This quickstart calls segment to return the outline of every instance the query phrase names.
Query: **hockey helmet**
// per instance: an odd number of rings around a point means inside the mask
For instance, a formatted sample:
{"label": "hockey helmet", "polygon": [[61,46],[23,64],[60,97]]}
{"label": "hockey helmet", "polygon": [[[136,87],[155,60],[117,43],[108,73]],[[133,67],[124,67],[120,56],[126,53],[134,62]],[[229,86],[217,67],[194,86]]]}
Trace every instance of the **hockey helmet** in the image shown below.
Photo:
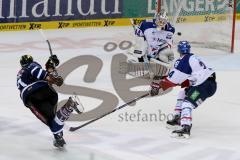
{"label": "hockey helmet", "polygon": [[29,64],[33,62],[33,57],[30,55],[23,55],[22,57],[21,55],[20,63],[22,67],[27,67]]}
{"label": "hockey helmet", "polygon": [[189,54],[190,52],[191,45],[190,45],[188,41],[181,41],[179,42],[177,48],[178,46],[178,52],[181,54]]}
{"label": "hockey helmet", "polygon": [[157,26],[161,28],[164,27],[165,27],[166,23],[167,25],[168,20],[167,13],[163,10],[160,11],[162,12],[157,13],[155,16]]}

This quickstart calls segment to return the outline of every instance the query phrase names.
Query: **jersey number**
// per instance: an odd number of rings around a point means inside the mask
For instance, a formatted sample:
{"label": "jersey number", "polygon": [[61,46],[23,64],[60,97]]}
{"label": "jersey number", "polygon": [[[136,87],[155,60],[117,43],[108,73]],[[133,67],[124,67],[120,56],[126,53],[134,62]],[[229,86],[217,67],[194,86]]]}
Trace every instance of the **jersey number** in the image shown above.
{"label": "jersey number", "polygon": [[173,71],[169,73],[168,76],[170,78],[173,76],[174,72],[175,71]]}

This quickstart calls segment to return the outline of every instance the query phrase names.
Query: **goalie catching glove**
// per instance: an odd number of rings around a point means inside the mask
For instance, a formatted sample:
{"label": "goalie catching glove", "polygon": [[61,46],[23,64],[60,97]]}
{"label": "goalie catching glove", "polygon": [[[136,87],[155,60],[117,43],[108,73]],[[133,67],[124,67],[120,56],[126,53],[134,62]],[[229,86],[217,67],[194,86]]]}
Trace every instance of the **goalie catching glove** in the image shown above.
{"label": "goalie catching glove", "polygon": [[53,71],[48,73],[48,75],[46,79],[48,81],[50,85],[55,84],[58,86],[61,86],[63,83],[63,78],[60,76],[58,74],[56,70]]}

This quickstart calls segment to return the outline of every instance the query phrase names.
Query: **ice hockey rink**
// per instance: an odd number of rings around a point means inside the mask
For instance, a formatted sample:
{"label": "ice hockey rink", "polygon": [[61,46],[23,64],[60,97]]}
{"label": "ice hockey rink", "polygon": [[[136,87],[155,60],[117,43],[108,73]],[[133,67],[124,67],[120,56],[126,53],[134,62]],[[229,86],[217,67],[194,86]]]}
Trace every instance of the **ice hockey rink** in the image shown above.
{"label": "ice hockey rink", "polygon": [[[0,111],[0,160],[63,160],[67,159],[72,160],[189,160],[240,160],[240,108],[239,95],[240,85],[239,81],[240,77],[240,33],[235,35],[239,37],[236,43],[236,53],[232,54],[222,51],[211,49],[193,47],[192,52],[202,56],[216,71],[218,87],[216,94],[209,99],[193,112],[193,125],[191,138],[187,140],[179,139],[174,139],[170,137],[170,131],[166,129],[165,125],[166,117],[164,119],[163,114],[167,116],[171,114],[175,104],[177,94],[180,88],[176,88],[167,94],[161,96],[141,99],[135,106],[129,106],[87,126],[74,132],[68,132],[69,126],[77,126],[83,123],[82,121],[74,122],[66,122],[64,133],[67,144],[65,150],[60,150],[53,147],[52,142],[52,136],[48,128],[38,121],[27,108],[22,104],[16,84],[16,74],[20,68],[19,61],[20,56],[24,54],[32,54],[35,60],[44,65],[49,55],[48,46],[38,31],[29,31],[27,32],[0,32],[0,73],[1,77],[0,82],[1,92]],[[113,98],[115,106],[119,106],[125,103],[119,96],[114,84],[118,83],[112,76],[114,71],[112,64],[116,55],[122,55],[126,51],[123,46],[119,47],[122,41],[134,41],[131,27],[112,27],[108,28],[71,29],[59,30],[49,30],[44,32],[51,42],[54,54],[57,54],[61,62],[61,67],[72,59],[88,55],[87,63],[77,68],[70,73],[65,80],[65,84],[71,85],[76,88],[80,86],[110,93]],[[101,62],[98,75],[96,77],[84,78],[88,64],[92,59]],[[101,100],[80,95],[81,101],[87,112],[92,110],[101,103]],[[64,93],[60,88],[59,99],[60,101],[67,98],[70,94]],[[148,116],[156,113],[157,119],[151,120]],[[140,86],[137,90],[147,90],[148,86]],[[104,49],[109,42],[113,45],[106,49]],[[125,117],[126,113],[134,116],[130,117]],[[239,23],[236,29],[240,28]]]}

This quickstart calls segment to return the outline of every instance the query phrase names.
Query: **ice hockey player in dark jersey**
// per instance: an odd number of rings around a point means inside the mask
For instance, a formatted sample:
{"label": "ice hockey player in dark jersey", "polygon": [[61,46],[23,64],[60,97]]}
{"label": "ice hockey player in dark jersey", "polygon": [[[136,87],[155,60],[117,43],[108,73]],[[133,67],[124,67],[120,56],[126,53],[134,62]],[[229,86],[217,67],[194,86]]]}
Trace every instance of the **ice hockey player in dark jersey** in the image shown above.
{"label": "ice hockey player in dark jersey", "polygon": [[69,117],[73,110],[79,111],[77,107],[77,101],[75,101],[73,97],[69,97],[69,98],[65,105],[63,106],[57,111],[58,94],[52,86],[53,84],[59,86],[63,85],[63,79],[57,72],[55,68],[60,63],[56,55],[50,56],[46,64],[45,63],[46,70],[41,67],[41,65],[34,61],[32,55],[23,55],[20,60],[21,68],[17,75],[17,86],[20,92],[20,96],[25,106],[30,109],[33,114],[40,120],[49,127],[54,137],[54,146],[59,147],[63,147],[66,143],[63,137],[63,129],[64,123]]}
{"label": "ice hockey player in dark jersey", "polygon": [[167,77],[163,79],[158,83],[153,82],[151,85],[152,88],[151,93],[152,96],[157,95],[160,89],[165,90],[172,87],[179,86],[183,88],[179,93],[177,99],[177,103],[175,107],[175,113],[173,119],[167,121],[167,125],[172,127],[175,126],[181,126],[181,128],[173,131],[172,134],[173,137],[189,138],[192,125],[192,110],[195,109],[207,99],[215,94],[217,87],[215,71],[211,68],[209,68],[205,62],[199,57],[191,53],[190,50],[191,47],[188,41],[180,41],[178,44],[178,51],[180,54],[180,58],[175,62],[174,67],[170,71]]}

